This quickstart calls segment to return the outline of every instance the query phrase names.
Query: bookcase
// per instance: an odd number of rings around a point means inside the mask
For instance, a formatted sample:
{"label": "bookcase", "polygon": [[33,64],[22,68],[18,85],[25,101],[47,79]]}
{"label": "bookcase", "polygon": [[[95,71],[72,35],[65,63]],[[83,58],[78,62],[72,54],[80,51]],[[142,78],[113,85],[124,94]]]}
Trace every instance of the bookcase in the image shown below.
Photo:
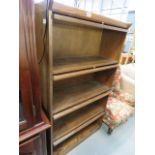
{"label": "bookcase", "polygon": [[[38,58],[42,58],[40,65],[40,73],[42,81],[43,99],[45,104],[44,105],[53,126],[50,131],[48,137],[50,140],[50,147],[51,154],[58,155],[63,155],[72,149],[101,127],[104,115],[104,111],[109,93],[111,92],[112,83],[114,74],[118,66],[119,59],[124,46],[124,43],[127,32],[131,24],[119,21],[103,16],[91,13],[54,2],[49,4],[48,13],[48,18],[47,37],[44,45],[42,40],[45,29],[42,23],[42,20],[45,16],[45,8],[43,4],[36,4],[36,36],[38,44]],[[42,50],[45,48],[46,46],[46,50]]]}

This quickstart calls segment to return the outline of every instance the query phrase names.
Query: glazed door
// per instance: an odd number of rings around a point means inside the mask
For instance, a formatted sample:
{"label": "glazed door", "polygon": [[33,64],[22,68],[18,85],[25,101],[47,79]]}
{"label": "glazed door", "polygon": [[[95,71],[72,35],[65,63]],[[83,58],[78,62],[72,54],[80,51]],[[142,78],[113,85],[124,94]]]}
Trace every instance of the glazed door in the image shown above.
{"label": "glazed door", "polygon": [[45,133],[42,133],[36,136],[21,144],[20,143],[19,151],[19,155],[47,155],[46,146],[46,140]]}
{"label": "glazed door", "polygon": [[19,93],[19,121],[20,131],[24,129],[26,129],[40,122],[41,122],[41,96],[39,78],[39,71],[36,52],[35,28],[34,21],[34,5],[32,0],[20,0],[19,2],[20,6],[19,11],[19,35],[20,33],[19,40],[19,46],[20,44],[19,51],[20,51],[19,56],[19,86],[20,84]]}

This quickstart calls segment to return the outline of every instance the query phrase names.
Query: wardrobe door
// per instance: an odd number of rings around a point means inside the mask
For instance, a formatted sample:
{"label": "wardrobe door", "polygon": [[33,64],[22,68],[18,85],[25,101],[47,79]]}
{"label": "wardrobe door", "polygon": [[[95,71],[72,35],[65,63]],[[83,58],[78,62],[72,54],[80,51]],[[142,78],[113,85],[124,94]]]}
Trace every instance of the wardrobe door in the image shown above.
{"label": "wardrobe door", "polygon": [[[26,104],[26,103],[25,99],[28,100],[28,98],[24,98],[24,94],[22,98],[21,91],[20,89],[19,94],[19,127],[20,131],[24,130],[32,126],[33,122],[33,115],[32,108],[30,104]],[[24,99],[24,103],[23,101]]]}
{"label": "wardrobe door", "polygon": [[20,0],[19,2],[20,4],[19,11],[19,34],[20,34],[19,38],[20,42],[19,43],[20,47],[19,52],[20,50],[19,57],[19,86],[20,84],[19,93],[19,121],[20,131],[31,127],[40,122],[41,122],[41,96],[39,80],[39,71],[36,52],[35,28],[34,21],[34,5],[32,0]]}

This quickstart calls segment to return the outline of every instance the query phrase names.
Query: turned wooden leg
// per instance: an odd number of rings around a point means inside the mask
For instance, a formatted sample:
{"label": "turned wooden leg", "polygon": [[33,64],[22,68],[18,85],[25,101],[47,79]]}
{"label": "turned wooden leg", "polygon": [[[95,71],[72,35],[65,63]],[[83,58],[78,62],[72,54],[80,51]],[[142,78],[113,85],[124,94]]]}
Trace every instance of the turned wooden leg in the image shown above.
{"label": "turned wooden leg", "polygon": [[111,134],[113,130],[113,129],[109,127],[108,130],[107,134],[111,135]]}

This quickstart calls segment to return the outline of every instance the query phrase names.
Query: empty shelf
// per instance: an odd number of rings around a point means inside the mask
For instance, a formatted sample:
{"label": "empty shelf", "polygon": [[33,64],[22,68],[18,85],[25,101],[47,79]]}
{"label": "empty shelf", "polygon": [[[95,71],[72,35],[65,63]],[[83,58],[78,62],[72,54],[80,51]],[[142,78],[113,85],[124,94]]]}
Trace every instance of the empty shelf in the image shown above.
{"label": "empty shelf", "polygon": [[66,58],[62,58],[54,59],[54,67],[53,71],[54,75],[57,74],[61,74],[63,73],[76,71],[86,69],[99,67],[108,65],[115,64],[118,62],[113,60],[103,58],[101,57],[93,56],[95,57],[78,57]]}
{"label": "empty shelf", "polygon": [[[99,95],[104,97],[105,93],[104,95],[105,92],[108,96],[107,91],[111,90],[108,87],[101,84],[96,81],[90,80],[89,81],[78,83],[80,84],[73,84],[69,86],[65,86],[57,87],[54,89],[55,94],[54,92],[53,97],[53,115],[58,115],[69,108],[73,108],[73,110],[77,110],[72,107],[85,103],[85,105],[90,104],[90,103],[95,101],[94,98],[94,97],[98,97]],[[86,101],[91,100],[88,102]],[[52,117],[56,118],[55,116]],[[101,98],[100,96],[99,100]],[[81,108],[80,107],[80,106],[77,107]],[[72,111],[72,110],[70,111],[71,113]],[[65,116],[65,113],[64,114]]]}
{"label": "empty shelf", "polygon": [[101,57],[97,57],[97,56],[95,57],[85,57],[64,58],[54,59],[54,64],[53,71],[54,77],[53,77],[55,81],[76,76],[91,73],[102,70],[107,69],[113,67],[117,65],[117,61],[112,60],[108,59],[105,59]]}
{"label": "empty shelf", "polygon": [[74,106],[69,108],[70,109],[66,109],[60,112],[53,115],[53,119],[55,120],[60,118],[68,114],[77,110],[90,104],[98,100],[104,98],[102,97],[108,96],[111,92],[111,90],[110,90],[108,91],[107,91],[101,94],[89,99],[88,100]]}
{"label": "empty shelf", "polygon": [[97,103],[97,102],[89,106],[75,112],[59,120],[54,122],[55,126],[54,124],[54,146],[55,146],[62,142],[79,131],[93,122],[98,119],[104,114],[104,110],[103,103]]}
{"label": "empty shelf", "polygon": [[62,143],[58,145],[58,146],[54,148],[54,155],[63,155],[65,154],[79,144],[92,134],[97,130],[99,129],[101,125],[97,122],[95,122],[93,123],[82,130]]}

